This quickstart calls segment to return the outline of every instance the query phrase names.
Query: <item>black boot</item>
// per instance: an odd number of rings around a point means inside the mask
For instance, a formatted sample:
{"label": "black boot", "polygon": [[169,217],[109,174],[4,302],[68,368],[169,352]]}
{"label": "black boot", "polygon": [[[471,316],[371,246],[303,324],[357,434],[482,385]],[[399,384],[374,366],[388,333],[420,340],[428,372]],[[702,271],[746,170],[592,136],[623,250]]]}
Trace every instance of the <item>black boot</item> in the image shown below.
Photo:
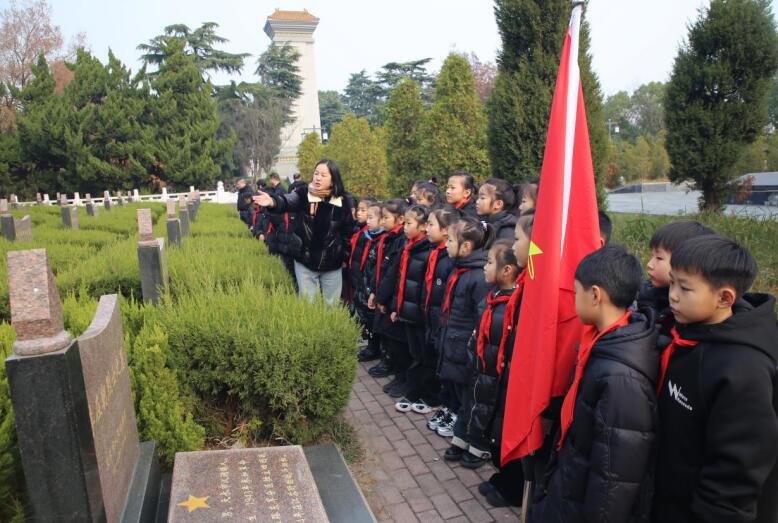
{"label": "black boot", "polygon": [[375,378],[383,378],[389,376],[391,373],[391,369],[388,362],[383,360],[376,365],[372,367],[367,371],[369,375]]}
{"label": "black boot", "polygon": [[372,361],[376,360],[380,358],[380,351],[372,347],[368,346],[359,351],[357,358],[359,362],[365,362]]}

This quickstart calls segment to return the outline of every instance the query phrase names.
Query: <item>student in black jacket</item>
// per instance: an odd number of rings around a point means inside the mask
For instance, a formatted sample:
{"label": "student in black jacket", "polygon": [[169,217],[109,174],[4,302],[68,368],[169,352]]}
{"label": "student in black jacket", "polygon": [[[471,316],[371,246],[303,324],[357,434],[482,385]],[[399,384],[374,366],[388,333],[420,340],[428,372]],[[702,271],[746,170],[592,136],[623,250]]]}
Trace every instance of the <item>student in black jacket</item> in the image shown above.
{"label": "student in black jacket", "polygon": [[495,230],[495,239],[500,240],[506,240],[513,242],[518,210],[518,196],[515,188],[506,181],[501,179],[492,178],[483,183],[479,189],[475,205],[479,218],[490,223]]}
{"label": "student in black jacket", "polygon": [[468,388],[463,409],[463,424],[457,423],[451,444],[466,450],[460,461],[463,467],[476,469],[491,459],[491,428],[498,401],[501,379],[505,366],[505,353],[511,349],[507,348],[516,313],[516,301],[510,301],[516,289],[516,283],[519,272],[518,262],[513,251],[513,243],[505,239],[495,243],[489,250],[484,271],[485,283],[496,287],[479,306],[480,321],[475,340],[475,350],[468,353],[473,380]]}
{"label": "student in black jacket", "polygon": [[776,491],[764,487],[768,477],[774,469],[778,450],[778,418],[775,408],[778,328],[776,324],[775,299],[767,294],[746,294],[757,274],[757,266],[749,252],[730,239],[716,235],[692,238],[672,253],[669,301],[675,323],[672,342],[661,355],[664,371],[660,384],[659,409],[661,423],[653,517],[656,523],[776,521],[775,505]]}
{"label": "student in black jacket", "polygon": [[697,221],[689,220],[681,220],[666,224],[655,231],[650,240],[651,256],[647,264],[646,270],[649,278],[643,282],[638,293],[637,302],[638,308],[650,307],[654,310],[656,320],[661,335],[668,336],[674,321],[670,310],[668,295],[670,283],[670,273],[672,254],[687,241],[695,237],[714,234],[713,230]]}
{"label": "student in black jacket", "polygon": [[[486,263],[486,251],[490,246],[493,239],[493,231],[491,226],[474,218],[464,217],[449,229],[447,247],[450,257],[454,259],[454,269],[447,282],[442,312],[443,329],[439,339],[440,362],[438,369],[438,376],[450,399],[449,408],[456,414],[452,417],[453,423],[447,426],[441,424],[436,432],[445,437],[454,436],[454,423],[465,423],[462,414],[462,407],[471,375],[468,365],[470,347],[470,341],[478,327],[478,305],[486,298],[489,288],[483,277],[483,269]],[[452,444],[443,457],[453,462],[461,459],[464,450]]]}
{"label": "student in black jacket", "polygon": [[393,397],[398,398],[404,396],[405,380],[405,372],[410,364],[410,358],[403,326],[391,321],[391,302],[397,283],[399,262],[404,242],[403,224],[407,203],[402,199],[392,199],[382,204],[382,227],[388,231],[381,239],[377,248],[376,289],[370,301],[377,310],[373,327],[374,332],[381,336],[382,361],[371,370],[374,377],[380,377],[395,373],[395,378],[384,386],[384,390]]}
{"label": "student in black jacket", "polygon": [[659,374],[659,352],[656,346],[656,330],[652,316],[629,310],[640,284],[642,273],[639,261],[622,246],[608,245],[584,257],[575,271],[576,312],[584,325],[572,383],[563,401],[557,447],[529,511],[529,521],[546,523],[615,522],[646,521],[650,512],[653,483],[653,462],[658,424],[656,385]]}
{"label": "student in black jacket", "polygon": [[473,176],[465,171],[459,171],[449,177],[445,193],[447,203],[454,208],[459,210],[465,215],[473,217],[477,217],[475,205],[475,200],[478,190]]}
{"label": "student in black jacket", "polygon": [[427,265],[430,253],[430,243],[427,238],[426,231],[429,212],[427,208],[421,205],[413,205],[406,211],[404,225],[405,243],[399,260],[397,286],[392,303],[391,321],[402,324],[405,330],[410,363],[406,371],[406,385],[403,396],[395,405],[396,410],[403,412],[411,412],[413,403],[418,403],[426,389],[425,374],[423,365],[425,345],[423,290]]}
{"label": "student in black jacket", "polygon": [[377,203],[368,207],[367,220],[368,230],[364,233],[367,239],[360,261],[360,279],[357,285],[354,302],[356,315],[367,335],[368,345],[358,353],[358,361],[371,361],[381,357],[380,345],[380,335],[374,332],[373,327],[375,319],[375,304],[370,302],[370,296],[376,293],[376,280],[378,253],[378,248],[381,244],[381,239],[386,233],[382,226],[381,211],[381,205]]}
{"label": "student in black jacket", "polygon": [[[423,291],[423,297],[425,320],[425,349],[422,368],[426,389],[421,395],[421,399],[411,407],[414,412],[425,414],[431,412],[431,407],[441,404],[440,383],[436,374],[439,357],[438,340],[442,326],[441,315],[448,277],[453,269],[453,259],[449,257],[446,245],[448,237],[448,231],[460,218],[460,213],[454,209],[440,208],[431,212],[428,222],[428,238],[432,245],[425,274],[425,283]],[[445,420],[450,421],[451,415],[447,406],[443,405],[427,422],[427,427],[431,430],[436,431],[440,423]]]}
{"label": "student in black jacket", "polygon": [[253,195],[253,191],[243,178],[237,181],[238,194],[237,195],[237,208],[240,218],[248,227],[252,227],[252,207],[253,203],[252,199]]}

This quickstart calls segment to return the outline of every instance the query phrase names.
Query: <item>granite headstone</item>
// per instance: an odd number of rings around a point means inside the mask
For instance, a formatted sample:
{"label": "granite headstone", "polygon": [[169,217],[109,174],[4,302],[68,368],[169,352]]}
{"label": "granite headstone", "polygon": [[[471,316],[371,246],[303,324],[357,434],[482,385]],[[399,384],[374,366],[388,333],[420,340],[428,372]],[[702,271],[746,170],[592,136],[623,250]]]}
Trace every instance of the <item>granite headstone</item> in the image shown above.
{"label": "granite headstone", "polygon": [[109,211],[111,210],[113,204],[111,199],[110,192],[106,190],[103,195],[103,201],[105,209]]}
{"label": "granite headstone", "polygon": [[166,205],[167,209],[167,222],[166,224],[167,228],[168,244],[171,246],[180,246],[182,242],[182,234],[180,221],[176,216],[176,200],[167,200]]}
{"label": "granite headstone", "polygon": [[164,242],[162,238],[155,239],[153,235],[153,223],[150,209],[137,209],[137,218],[139,231],[138,254],[143,300],[148,303],[159,304],[164,290],[168,284],[168,277],[163,249]]}
{"label": "granite headstone", "polygon": [[182,236],[189,236],[190,232],[190,216],[187,205],[186,197],[183,195],[179,195],[179,217]]}

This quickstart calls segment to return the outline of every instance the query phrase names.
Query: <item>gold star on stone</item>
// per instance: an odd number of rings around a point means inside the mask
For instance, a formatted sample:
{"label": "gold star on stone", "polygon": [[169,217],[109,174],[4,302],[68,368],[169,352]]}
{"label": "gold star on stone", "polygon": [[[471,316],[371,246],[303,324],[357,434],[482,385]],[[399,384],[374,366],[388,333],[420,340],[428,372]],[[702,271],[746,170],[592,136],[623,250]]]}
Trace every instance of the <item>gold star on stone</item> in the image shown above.
{"label": "gold star on stone", "polygon": [[188,500],[177,504],[179,506],[186,507],[190,513],[199,508],[210,508],[205,501],[210,497],[208,496],[201,498],[189,495]]}

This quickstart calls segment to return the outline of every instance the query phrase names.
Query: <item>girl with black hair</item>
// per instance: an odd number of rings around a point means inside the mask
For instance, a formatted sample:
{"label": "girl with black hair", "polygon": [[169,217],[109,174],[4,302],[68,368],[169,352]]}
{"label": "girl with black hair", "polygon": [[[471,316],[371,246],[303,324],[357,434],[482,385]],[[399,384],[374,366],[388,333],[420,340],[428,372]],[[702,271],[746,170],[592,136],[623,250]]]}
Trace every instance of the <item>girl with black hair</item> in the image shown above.
{"label": "girl with black hair", "polygon": [[459,210],[466,215],[477,217],[475,206],[475,199],[477,192],[474,177],[470,174],[464,171],[459,171],[449,177],[445,193],[448,204]]}
{"label": "girl with black hair", "polygon": [[297,215],[294,232],[289,239],[289,249],[294,258],[294,268],[300,294],[312,300],[319,288],[330,306],[340,297],[343,285],[342,266],[348,259],[354,219],[338,167],[334,161],[324,159],[316,164],[311,184],[292,193],[271,195],[261,190],[254,198],[254,202],[273,213],[293,213]]}
{"label": "girl with black hair", "polygon": [[[486,251],[490,246],[494,238],[491,226],[472,217],[462,217],[449,231],[447,243],[448,254],[454,261],[454,269],[448,279],[442,310],[442,331],[439,341],[440,360],[438,370],[438,374],[444,393],[444,403],[452,413],[447,423],[442,423],[438,426],[437,433],[445,437],[454,436],[454,423],[460,423],[461,411],[467,386],[470,381],[470,372],[468,368],[468,359],[469,343],[478,322],[478,305],[485,299],[489,289],[483,277],[483,269],[486,263]],[[464,451],[459,447],[452,445],[446,452],[444,456],[446,460],[456,461],[460,460]]]}
{"label": "girl with black hair", "polygon": [[513,186],[503,179],[491,178],[482,184],[478,192],[478,197],[476,201],[476,211],[481,219],[491,224],[495,229],[495,234],[497,239],[513,240],[516,217],[518,210],[518,196]]}

